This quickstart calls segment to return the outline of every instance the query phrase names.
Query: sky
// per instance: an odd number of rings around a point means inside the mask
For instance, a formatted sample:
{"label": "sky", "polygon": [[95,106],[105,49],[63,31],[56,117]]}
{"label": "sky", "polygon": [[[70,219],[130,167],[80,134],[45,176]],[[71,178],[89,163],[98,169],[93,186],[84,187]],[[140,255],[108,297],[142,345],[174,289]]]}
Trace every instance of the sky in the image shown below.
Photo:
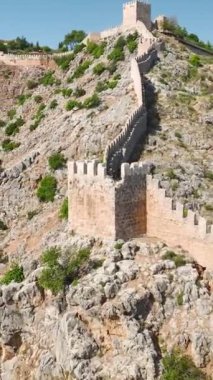
{"label": "sky", "polygon": [[[87,32],[98,31],[115,26],[120,24],[122,20],[122,6],[125,0],[21,0],[0,0],[0,39],[12,39],[18,36],[25,36],[28,41],[36,43],[38,40],[41,45],[47,45],[53,48],[58,47],[58,42],[63,40],[65,34],[74,29],[82,29]],[[152,19],[161,14],[169,16],[176,16],[180,25],[185,26],[188,31],[197,34],[201,40],[213,42],[213,0],[151,0],[152,8]]]}

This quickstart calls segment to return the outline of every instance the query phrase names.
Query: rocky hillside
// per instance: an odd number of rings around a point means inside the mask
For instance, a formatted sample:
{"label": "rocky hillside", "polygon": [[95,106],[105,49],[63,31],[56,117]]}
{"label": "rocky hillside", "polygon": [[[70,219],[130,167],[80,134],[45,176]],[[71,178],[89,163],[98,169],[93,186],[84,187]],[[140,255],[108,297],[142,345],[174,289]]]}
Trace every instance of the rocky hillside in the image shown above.
{"label": "rocky hillside", "polygon": [[[72,285],[66,287],[62,294],[55,297],[48,291],[43,291],[37,282],[43,270],[40,263],[35,260],[31,268],[24,266],[24,282],[2,286],[0,297],[0,308],[2,339],[2,380],[12,379],[17,380],[42,379],[133,380],[141,379],[148,380],[161,379],[162,369],[162,355],[175,347],[191,355],[197,366],[202,367],[207,374],[211,374],[213,370],[212,344],[211,335],[213,300],[210,291],[213,279],[211,275],[186,259],[180,251],[176,254],[160,243],[142,240],[123,244],[118,242],[115,246],[103,245],[97,242],[78,241],[72,237],[60,257],[60,267],[68,264],[70,253],[74,254],[74,246],[69,244],[81,245],[81,256],[83,246],[87,246],[89,257],[80,270],[77,277],[72,277]],[[191,375],[188,379],[208,379],[200,371],[189,366]],[[58,285],[53,275],[51,286],[55,291]],[[187,374],[189,358],[182,374]],[[51,250],[51,261],[55,251]],[[53,266],[49,258],[46,262]]]}
{"label": "rocky hillside", "polygon": [[[54,73],[40,69],[0,66],[1,101],[0,106],[0,275],[4,275],[4,285],[0,286],[0,306],[2,379],[26,380],[30,379],[115,380],[161,379],[162,369],[166,365],[162,360],[165,352],[178,347],[183,353],[191,356],[195,364],[203,369],[203,374],[193,366],[194,380],[203,379],[212,373],[212,338],[209,334],[212,322],[212,275],[181,255],[186,254],[178,249],[176,253],[159,242],[142,240],[124,244],[120,242],[116,246],[98,241],[86,241],[70,235],[67,223],[67,160],[98,158],[102,161],[105,147],[121,130],[138,105],[130,76],[130,62],[131,54],[127,46],[123,47],[124,59],[113,63],[108,57],[117,41],[113,38],[96,50],[81,48],[65,62],[59,61]],[[213,158],[212,145],[213,137],[212,60],[202,57],[198,58],[171,38],[165,38],[165,50],[160,54],[159,61],[146,77],[146,93],[148,112],[148,137],[141,147],[141,159],[150,163],[150,169],[161,181],[161,186],[166,188],[168,195],[177,197],[189,207],[198,211],[213,223]],[[60,253],[53,262],[42,260],[40,255],[50,247]],[[49,283],[45,275],[49,269],[53,274]],[[43,282],[39,282],[43,272]]]}

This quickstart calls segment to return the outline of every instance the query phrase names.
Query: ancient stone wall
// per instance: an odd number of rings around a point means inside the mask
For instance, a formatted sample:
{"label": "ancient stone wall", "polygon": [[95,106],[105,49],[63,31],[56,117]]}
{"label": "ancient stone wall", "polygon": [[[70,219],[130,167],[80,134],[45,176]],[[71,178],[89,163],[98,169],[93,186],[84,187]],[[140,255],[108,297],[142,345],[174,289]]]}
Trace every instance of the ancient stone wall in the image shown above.
{"label": "ancient stone wall", "polygon": [[112,239],[127,238],[140,236],[146,232],[146,220],[145,216],[146,204],[145,172],[143,166],[138,164],[123,164],[121,170],[121,180],[115,183],[111,178],[106,176],[106,168],[101,164],[96,161],[89,162],[83,161],[81,162],[70,162],[68,168],[68,187],[69,209],[69,222],[70,230],[78,234],[86,236],[96,236],[105,239]]}
{"label": "ancient stone wall", "polygon": [[151,5],[144,2],[138,1],[133,1],[128,3],[124,4],[123,9],[123,25],[126,26],[134,26],[138,20],[144,23],[147,29],[151,29]]}
{"label": "ancient stone wall", "polygon": [[2,62],[8,65],[14,66],[31,67],[37,67],[35,66],[53,69],[55,69],[57,66],[54,60],[54,57],[61,57],[70,54],[70,51],[68,52],[49,54],[23,54],[19,55],[13,54],[5,54],[0,52],[0,62]]}
{"label": "ancient stone wall", "polygon": [[95,162],[69,162],[68,169],[68,188],[69,210],[69,222],[70,230],[82,235],[97,236],[108,239],[115,239],[115,191],[113,181],[108,177],[106,177],[106,168],[101,164]]}
{"label": "ancient stone wall", "polygon": [[213,230],[211,230],[211,226],[208,226],[205,219],[197,215],[189,209],[187,216],[184,218],[184,212],[183,205],[178,202],[174,202],[172,199],[165,196],[165,189],[160,189],[158,180],[154,179],[150,176],[147,176],[147,235],[149,236],[156,237],[165,241],[168,245],[175,246],[180,246],[189,252],[193,258],[199,262],[202,265],[213,269]]}

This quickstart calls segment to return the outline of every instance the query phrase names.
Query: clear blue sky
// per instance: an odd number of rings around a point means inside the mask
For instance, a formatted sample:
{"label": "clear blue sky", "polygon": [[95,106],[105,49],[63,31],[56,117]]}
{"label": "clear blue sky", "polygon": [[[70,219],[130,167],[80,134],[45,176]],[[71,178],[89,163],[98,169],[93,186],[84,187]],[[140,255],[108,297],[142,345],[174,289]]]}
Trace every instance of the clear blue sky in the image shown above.
{"label": "clear blue sky", "polygon": [[[41,45],[48,45],[52,47],[57,47],[59,41],[63,40],[64,35],[73,29],[83,29],[86,31],[97,31],[106,28],[118,25],[121,21],[122,17],[122,5],[126,0],[24,0],[0,0],[1,7],[0,20],[0,39],[11,39],[20,36],[25,36],[29,41],[34,42],[39,41]],[[187,27],[188,31],[196,33],[199,37],[205,41],[209,40],[213,43],[213,0],[151,0],[153,18],[160,14],[164,14],[168,16],[176,16],[180,24]]]}

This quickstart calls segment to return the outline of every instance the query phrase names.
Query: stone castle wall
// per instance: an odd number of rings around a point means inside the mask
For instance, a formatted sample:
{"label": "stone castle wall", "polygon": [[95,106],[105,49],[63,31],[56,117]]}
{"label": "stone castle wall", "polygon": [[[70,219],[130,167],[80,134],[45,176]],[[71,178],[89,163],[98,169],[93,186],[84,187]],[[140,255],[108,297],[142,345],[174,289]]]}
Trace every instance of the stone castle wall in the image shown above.
{"label": "stone castle wall", "polygon": [[145,218],[146,202],[145,171],[142,165],[136,164],[123,164],[121,170],[121,180],[115,183],[111,178],[106,175],[106,167],[96,161],[90,162],[86,161],[80,162],[70,162],[68,168],[69,220],[70,230],[81,235],[90,236],[98,236],[102,238],[115,240],[121,238],[131,238],[143,235],[146,231],[146,222]]}
{"label": "stone castle wall", "polygon": [[165,241],[168,245],[175,246],[181,246],[185,249],[190,252],[191,256],[203,266],[213,269],[213,226],[208,226],[205,219],[199,216],[190,210],[188,210],[188,214],[184,218],[184,209],[183,205],[165,196],[165,189],[160,189],[158,180],[154,179],[150,176],[147,176],[147,235],[150,236],[159,238]]}

